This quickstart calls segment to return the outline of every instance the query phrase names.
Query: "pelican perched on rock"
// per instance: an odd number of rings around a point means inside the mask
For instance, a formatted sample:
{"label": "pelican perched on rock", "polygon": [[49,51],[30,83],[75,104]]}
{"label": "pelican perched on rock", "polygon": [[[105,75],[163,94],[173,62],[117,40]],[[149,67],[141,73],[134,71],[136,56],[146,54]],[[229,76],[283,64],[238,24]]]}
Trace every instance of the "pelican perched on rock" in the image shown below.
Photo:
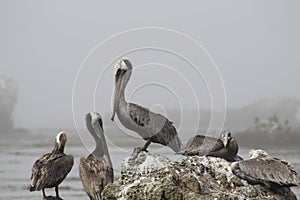
{"label": "pelican perched on rock", "polygon": [[231,165],[232,171],[235,175],[241,178],[246,180],[250,184],[261,184],[266,186],[269,188],[279,189],[280,188],[295,186],[299,186],[300,182],[299,177],[295,169],[291,164],[286,161],[277,158],[271,157],[263,150],[250,150],[250,159],[237,162],[233,162]]}
{"label": "pelican perched on rock", "polygon": [[104,134],[103,127],[103,123],[100,114],[95,112],[86,114],[86,124],[87,128],[94,139],[96,144],[96,148],[87,158],[81,157],[79,164],[79,174],[85,190],[91,200],[101,200],[101,193],[106,185],[109,183],[113,183],[113,179],[114,179],[112,163],[110,157]]}
{"label": "pelican perched on rock", "polygon": [[55,187],[56,198],[60,199],[58,189],[59,184],[63,181],[71,170],[73,166],[74,162],[73,156],[64,154],[64,150],[65,144],[67,140],[66,132],[60,132],[55,139],[55,145],[53,151],[44,155],[34,163],[32,170],[31,178],[32,182],[29,187],[29,191],[38,191],[42,190],[44,199],[48,198],[45,193],[45,188],[51,188]]}
{"label": "pelican perched on rock", "polygon": [[139,149],[145,151],[146,151],[151,142],[158,143],[170,147],[173,151],[178,152],[181,147],[181,142],[177,134],[177,132],[171,121],[170,121],[165,117],[159,114],[152,112],[145,108],[136,104],[132,103],[128,103],[125,99],[125,89],[128,82],[131,76],[132,72],[132,65],[128,59],[124,58],[116,64],[114,69],[115,77],[115,86],[112,119],[113,121],[116,113],[121,123],[128,129],[137,132],[143,139],[147,141],[143,148]]}
{"label": "pelican perched on rock", "polygon": [[189,139],[187,142],[179,152],[179,154],[182,154],[187,156],[191,156],[195,155],[204,156],[204,155],[223,158],[227,160],[228,161],[235,161],[237,156],[238,150],[238,144],[235,138],[230,135],[232,134],[228,131],[226,131],[222,133],[220,138],[215,138],[201,135],[197,135]]}

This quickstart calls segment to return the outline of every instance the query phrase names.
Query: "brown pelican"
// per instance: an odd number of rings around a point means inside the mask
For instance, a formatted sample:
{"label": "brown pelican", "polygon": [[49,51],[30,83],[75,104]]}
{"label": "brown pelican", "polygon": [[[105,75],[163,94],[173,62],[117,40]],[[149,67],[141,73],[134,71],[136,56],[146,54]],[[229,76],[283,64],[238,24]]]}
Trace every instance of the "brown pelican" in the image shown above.
{"label": "brown pelican", "polygon": [[204,156],[204,155],[223,158],[227,160],[228,161],[235,161],[237,156],[238,150],[238,144],[235,138],[230,135],[232,134],[228,131],[224,131],[226,132],[223,132],[220,138],[215,138],[201,135],[197,135],[194,137],[190,138],[187,142],[179,152],[179,154],[182,154],[188,156],[197,155]]}
{"label": "brown pelican", "polygon": [[116,112],[120,121],[126,128],[136,132],[145,140],[147,141],[143,148],[139,149],[145,151],[146,151],[151,142],[158,143],[169,147],[176,152],[180,151],[181,146],[181,142],[177,134],[177,132],[171,121],[170,121],[165,117],[159,114],[154,113],[143,107],[135,104],[126,102],[124,95],[125,89],[128,82],[130,78],[132,71],[132,65],[128,59],[124,58],[116,64],[114,69],[115,73],[115,87],[113,108],[112,121],[113,121]]}
{"label": "brown pelican", "polygon": [[266,186],[269,188],[275,188],[275,189],[294,186],[299,186],[299,177],[296,171],[292,165],[286,161],[277,158],[271,157],[263,150],[250,150],[250,159],[242,161],[234,162],[231,164],[232,172],[237,176],[241,178],[246,180],[250,184],[261,184]]}
{"label": "brown pelican", "polygon": [[95,140],[96,146],[95,150],[90,154],[87,158],[81,157],[79,164],[79,174],[85,190],[91,200],[101,200],[101,193],[106,185],[109,183],[113,183],[114,176],[113,175],[113,169],[105,138],[103,129],[103,125],[102,120],[100,114],[94,112],[86,114],[86,124],[87,128]]}
{"label": "brown pelican", "polygon": [[58,186],[66,177],[71,170],[73,166],[74,162],[73,156],[64,154],[64,149],[66,141],[67,141],[66,132],[60,132],[55,139],[55,145],[53,151],[44,155],[34,163],[32,170],[31,178],[32,182],[28,189],[31,191],[38,191],[42,190],[44,199],[48,198],[45,193],[45,188],[51,188],[55,186],[56,198],[59,198]]}

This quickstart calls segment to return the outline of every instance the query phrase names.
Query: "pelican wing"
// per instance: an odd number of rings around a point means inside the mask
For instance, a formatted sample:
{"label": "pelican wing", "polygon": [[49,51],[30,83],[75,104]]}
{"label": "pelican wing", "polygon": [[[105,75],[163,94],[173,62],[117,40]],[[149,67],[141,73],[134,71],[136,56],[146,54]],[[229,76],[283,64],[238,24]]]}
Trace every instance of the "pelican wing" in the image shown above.
{"label": "pelican wing", "polygon": [[39,181],[42,175],[42,169],[43,165],[45,165],[49,159],[51,155],[51,153],[49,153],[42,156],[42,157],[35,161],[35,162],[32,168],[31,179],[31,185],[29,186],[29,190],[31,191],[35,191],[37,187],[37,183],[38,181],[40,185],[40,181]]}
{"label": "pelican wing", "polygon": [[187,142],[180,151],[179,153],[185,155],[205,155],[210,153],[211,152],[215,152],[220,150],[224,148],[224,144],[223,144],[222,140],[216,138],[200,135],[196,135],[188,140]]}
{"label": "pelican wing", "polygon": [[237,162],[233,164],[233,172],[238,176],[250,182],[255,183],[263,183],[267,185],[270,184],[276,184],[280,186],[295,186],[299,185],[299,179],[297,173],[294,168],[291,164],[285,161],[279,159],[277,158],[268,157],[264,158],[256,158],[248,160],[242,161]]}
{"label": "pelican wing", "polygon": [[138,126],[142,127],[149,126],[151,118],[150,117],[149,110],[143,107],[136,104],[130,103],[129,106],[129,113],[130,117],[136,124]]}
{"label": "pelican wing", "polygon": [[182,144],[180,139],[179,138],[176,130],[172,123],[168,120],[166,119],[164,126],[160,129],[158,133],[151,137],[151,141],[157,143],[158,143],[169,146],[170,148],[176,152],[179,152],[181,148]]}
{"label": "pelican wing", "polygon": [[143,128],[143,130],[139,129],[142,131],[136,131],[145,139],[151,139],[151,142],[159,143],[168,146],[176,152],[180,151],[181,145],[182,145],[180,140],[177,135],[177,132],[172,122],[162,115],[152,112],[147,109],[136,104],[130,103],[129,106],[129,113],[130,117],[135,123],[138,127]]}
{"label": "pelican wing", "polygon": [[86,160],[83,156],[80,160],[79,165],[79,172],[82,183],[86,192],[91,199],[96,200],[100,200],[101,198],[101,193],[106,185],[113,182],[113,169],[106,163],[104,159],[94,157],[93,155],[90,155]]}

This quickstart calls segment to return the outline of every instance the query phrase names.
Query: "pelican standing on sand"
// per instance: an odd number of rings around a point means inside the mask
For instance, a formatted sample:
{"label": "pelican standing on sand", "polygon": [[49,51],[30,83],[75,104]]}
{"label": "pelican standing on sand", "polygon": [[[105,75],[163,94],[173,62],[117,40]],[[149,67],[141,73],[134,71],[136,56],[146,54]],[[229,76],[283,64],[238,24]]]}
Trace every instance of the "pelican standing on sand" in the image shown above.
{"label": "pelican standing on sand", "polygon": [[272,188],[278,191],[280,189],[288,188],[292,186],[299,186],[300,182],[299,177],[294,167],[288,162],[277,158],[271,157],[263,150],[250,150],[250,159],[232,163],[231,167],[234,174],[239,177],[246,180],[250,184],[261,184],[267,186],[268,188]]}
{"label": "pelican standing on sand", "polygon": [[60,132],[55,139],[55,146],[52,152],[44,155],[34,163],[32,170],[31,178],[32,182],[28,189],[31,191],[38,191],[42,190],[44,199],[48,198],[45,193],[45,188],[51,188],[55,186],[56,198],[60,199],[58,190],[58,186],[66,177],[72,168],[74,163],[74,159],[72,155],[68,155],[64,154],[64,149],[66,141],[67,141],[66,132]]}
{"label": "pelican standing on sand", "polygon": [[96,148],[86,159],[83,157],[80,158],[79,167],[79,172],[82,183],[86,192],[91,200],[101,200],[101,193],[106,185],[109,183],[113,183],[113,179],[114,179],[112,163],[110,157],[104,134],[103,128],[103,124],[101,116],[97,112],[93,112],[86,115],[86,124],[87,128],[94,139],[96,144]]}
{"label": "pelican standing on sand", "polygon": [[137,151],[146,151],[151,142],[158,143],[170,147],[173,151],[178,152],[181,147],[181,142],[177,134],[177,132],[171,121],[170,121],[165,117],[159,114],[154,113],[143,107],[133,103],[128,103],[125,99],[125,89],[128,82],[131,76],[132,72],[132,65],[128,59],[124,58],[116,64],[114,69],[115,81],[115,86],[113,108],[113,112],[111,120],[113,121],[116,113],[121,123],[128,129],[137,132],[143,139],[147,141],[143,147]]}
{"label": "pelican standing on sand", "polygon": [[226,131],[222,133],[220,138],[215,138],[201,135],[197,135],[194,137],[190,138],[180,151],[179,154],[182,154],[188,156],[198,155],[201,156],[207,155],[208,156],[219,157],[231,162],[236,160],[237,155],[238,151],[238,144],[235,138],[231,136],[231,132],[227,131]]}

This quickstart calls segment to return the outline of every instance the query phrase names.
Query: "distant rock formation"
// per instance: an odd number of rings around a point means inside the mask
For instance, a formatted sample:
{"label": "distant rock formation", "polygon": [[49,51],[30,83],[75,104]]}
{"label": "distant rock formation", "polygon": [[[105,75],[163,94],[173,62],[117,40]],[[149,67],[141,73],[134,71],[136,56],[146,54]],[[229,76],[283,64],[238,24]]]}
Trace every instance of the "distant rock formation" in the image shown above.
{"label": "distant rock formation", "polygon": [[273,116],[265,120],[260,120],[257,116],[254,120],[254,122],[246,131],[246,132],[255,133],[259,132],[272,133],[280,131],[283,133],[286,133],[290,131],[291,129],[291,127],[289,127],[289,121],[286,119],[284,123],[281,123],[279,119],[275,113]]}
{"label": "distant rock formation", "polygon": [[5,77],[0,75],[0,134],[3,134],[13,132],[14,128],[14,123],[12,118],[12,114],[16,103],[17,101],[17,86],[14,80]]}
{"label": "distant rock formation", "polygon": [[282,120],[275,114],[267,119],[262,120],[255,116],[254,122],[251,126],[244,131],[240,132],[237,132],[236,137],[240,145],[249,148],[258,148],[262,146],[265,148],[276,147],[294,148],[298,148],[299,146],[300,133],[300,129],[291,127],[288,119]]}
{"label": "distant rock formation", "polygon": [[202,199],[206,200],[221,199],[262,199],[269,200],[274,199],[278,200],[297,199],[292,190],[285,194],[278,194],[260,185],[251,185],[234,175],[231,170],[230,163],[225,160],[220,158],[195,156],[185,158],[181,161],[171,161],[166,157],[156,154],[141,152],[136,159],[131,157],[124,160],[122,164],[121,175],[119,180],[119,184],[113,184],[107,185],[103,192],[103,199],[138,199],[142,200],[151,199]]}

